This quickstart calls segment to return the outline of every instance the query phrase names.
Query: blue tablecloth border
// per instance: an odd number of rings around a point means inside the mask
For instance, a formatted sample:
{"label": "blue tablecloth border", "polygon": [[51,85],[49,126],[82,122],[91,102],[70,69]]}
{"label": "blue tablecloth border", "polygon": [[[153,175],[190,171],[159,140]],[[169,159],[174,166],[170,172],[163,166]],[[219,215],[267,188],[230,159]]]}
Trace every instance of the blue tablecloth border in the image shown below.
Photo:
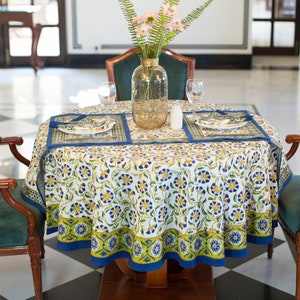
{"label": "blue tablecloth border", "polygon": [[[164,255],[163,259],[155,263],[147,264],[138,264],[132,261],[131,257],[129,253],[125,251],[120,251],[106,258],[99,258],[91,255],[91,263],[97,266],[103,267],[117,259],[122,258],[128,259],[130,266],[133,270],[141,272],[145,272],[159,269],[163,264],[164,260],[169,259],[174,259],[179,263],[181,267],[186,268],[191,268],[195,267],[199,263],[203,263],[208,264],[215,267],[224,266],[226,262],[226,257],[241,258],[245,258],[248,254],[248,248],[241,250],[225,250],[225,257],[221,259],[215,259],[204,256],[200,256],[195,259],[190,261],[186,261],[180,258],[178,254],[173,252],[169,252]],[[70,251],[78,249],[87,248],[91,248],[91,241],[78,241],[70,243],[66,243],[58,241],[57,246],[59,250],[66,251]],[[262,244],[271,244],[273,239],[272,236],[266,237],[261,238],[248,235],[246,240],[251,243]]]}

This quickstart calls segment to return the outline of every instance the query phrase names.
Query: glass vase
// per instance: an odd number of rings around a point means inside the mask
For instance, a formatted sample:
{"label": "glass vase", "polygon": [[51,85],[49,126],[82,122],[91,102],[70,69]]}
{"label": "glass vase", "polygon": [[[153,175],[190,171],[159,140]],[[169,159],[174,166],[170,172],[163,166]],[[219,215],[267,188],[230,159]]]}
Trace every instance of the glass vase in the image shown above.
{"label": "glass vase", "polygon": [[141,58],[141,65],[134,70],[132,77],[132,91],[131,95],[132,99],[132,111],[133,119],[137,126],[144,129],[155,129],[164,125],[166,121],[168,112],[168,81],[167,74],[163,67],[159,65],[159,58]]}

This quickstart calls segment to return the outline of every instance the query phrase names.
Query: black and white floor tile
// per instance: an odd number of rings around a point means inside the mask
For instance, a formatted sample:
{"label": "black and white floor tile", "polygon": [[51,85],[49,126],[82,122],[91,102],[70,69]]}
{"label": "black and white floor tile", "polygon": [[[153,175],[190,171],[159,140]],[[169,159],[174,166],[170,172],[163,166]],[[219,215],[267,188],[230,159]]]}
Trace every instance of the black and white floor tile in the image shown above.
{"label": "black and white floor tile", "polygon": [[[51,116],[74,108],[76,104],[70,101],[70,96],[76,96],[80,90],[94,89],[100,81],[106,80],[106,70],[47,68],[39,71],[36,77],[31,68],[17,68],[0,70],[0,136],[19,135],[24,136],[24,144],[20,149],[30,158],[35,135],[39,124]],[[288,60],[281,60],[287,64],[280,66],[277,59],[268,61],[264,58],[256,57],[252,70],[196,70],[196,77],[202,78],[205,83],[205,101],[230,105],[250,110],[256,109],[276,127],[283,141],[286,134],[293,133],[300,133],[300,85],[298,67],[293,59],[291,66]],[[275,231],[276,240],[273,258],[268,260],[265,246],[249,244],[249,253],[245,259],[227,259],[225,267],[213,267],[216,300],[285,300],[294,299],[295,285],[295,259],[279,226]],[[44,299],[55,300],[92,300],[97,299],[104,269],[90,264],[89,248],[67,252],[56,250],[56,234],[46,236],[46,256],[42,263]],[[0,257],[0,300],[16,300],[35,299],[28,256],[12,256],[10,257]],[[2,147],[0,151],[0,176],[25,177],[26,168],[16,166],[8,151]],[[300,174],[300,159],[292,164],[294,173]]]}

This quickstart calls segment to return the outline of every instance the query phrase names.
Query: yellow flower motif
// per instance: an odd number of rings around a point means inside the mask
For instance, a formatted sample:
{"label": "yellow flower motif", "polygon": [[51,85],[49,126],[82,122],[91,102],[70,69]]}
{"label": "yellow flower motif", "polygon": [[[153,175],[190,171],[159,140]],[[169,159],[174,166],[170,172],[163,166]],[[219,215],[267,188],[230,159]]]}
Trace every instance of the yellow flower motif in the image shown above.
{"label": "yellow flower motif", "polygon": [[218,231],[214,228],[209,228],[208,231],[208,233],[213,235],[218,233]]}
{"label": "yellow flower motif", "polygon": [[247,193],[245,192],[241,194],[240,197],[240,202],[243,203],[246,201],[247,197]]}
{"label": "yellow flower motif", "polygon": [[145,201],[144,200],[141,204],[141,207],[143,211],[148,211],[150,207],[150,203]]}
{"label": "yellow flower motif", "polygon": [[277,174],[275,172],[270,176],[270,180],[273,182],[277,182]]}
{"label": "yellow flower motif", "polygon": [[55,182],[55,178],[51,176],[52,177],[47,177],[47,180],[46,178],[47,185],[52,186]]}
{"label": "yellow flower motif", "polygon": [[219,185],[215,185],[214,184],[213,189],[214,194],[220,194],[221,192],[221,187]]}
{"label": "yellow flower motif", "polygon": [[180,221],[178,225],[180,229],[184,229],[186,227],[186,223],[181,222]]}
{"label": "yellow flower motif", "polygon": [[122,162],[123,160],[123,159],[119,157],[115,157],[111,159],[112,162],[116,164],[118,164]]}
{"label": "yellow flower motif", "polygon": [[106,191],[107,192],[105,192],[101,195],[104,202],[109,202],[110,201],[112,197],[111,193]]}
{"label": "yellow flower motif", "polygon": [[186,182],[185,181],[184,179],[180,178],[179,178],[177,182],[178,187],[184,187]]}
{"label": "yellow flower motif", "polygon": [[143,181],[139,183],[139,188],[141,192],[142,190],[142,192],[146,190],[147,186],[147,185],[145,181]]}
{"label": "yellow flower motif", "polygon": [[28,185],[35,186],[36,184],[36,180],[32,179],[30,179],[28,183],[30,184]]}
{"label": "yellow flower motif", "polygon": [[63,175],[66,175],[64,176],[69,175],[69,167],[65,165],[64,165],[61,171]]}
{"label": "yellow flower motif", "polygon": [[243,167],[245,163],[245,160],[241,157],[239,157],[237,161],[238,166]]}
{"label": "yellow flower motif", "polygon": [[147,228],[147,232],[152,232],[155,228],[157,226],[153,225],[151,225]]}
{"label": "yellow flower motif", "polygon": [[108,174],[108,170],[102,170],[100,174],[101,179],[102,178],[106,178]]}

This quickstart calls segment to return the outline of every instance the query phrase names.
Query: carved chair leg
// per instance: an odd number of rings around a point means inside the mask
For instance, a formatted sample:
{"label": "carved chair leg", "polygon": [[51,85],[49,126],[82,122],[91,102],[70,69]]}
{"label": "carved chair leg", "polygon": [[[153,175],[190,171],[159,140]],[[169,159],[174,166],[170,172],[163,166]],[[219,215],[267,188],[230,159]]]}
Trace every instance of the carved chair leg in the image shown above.
{"label": "carved chair leg", "polygon": [[273,227],[272,232],[272,243],[268,244],[267,253],[268,259],[271,259],[273,255],[273,251],[274,245],[273,246],[274,238],[275,229]]}
{"label": "carved chair leg", "polygon": [[44,241],[42,238],[41,243],[41,259],[44,259],[45,257],[45,252]]}
{"label": "carved chair leg", "polygon": [[42,292],[42,281],[41,260],[41,252],[42,254],[40,238],[36,237],[37,238],[30,238],[29,243],[28,241],[29,249],[29,253],[31,265],[33,281],[35,293],[35,296],[36,300],[41,300],[43,299]]}

